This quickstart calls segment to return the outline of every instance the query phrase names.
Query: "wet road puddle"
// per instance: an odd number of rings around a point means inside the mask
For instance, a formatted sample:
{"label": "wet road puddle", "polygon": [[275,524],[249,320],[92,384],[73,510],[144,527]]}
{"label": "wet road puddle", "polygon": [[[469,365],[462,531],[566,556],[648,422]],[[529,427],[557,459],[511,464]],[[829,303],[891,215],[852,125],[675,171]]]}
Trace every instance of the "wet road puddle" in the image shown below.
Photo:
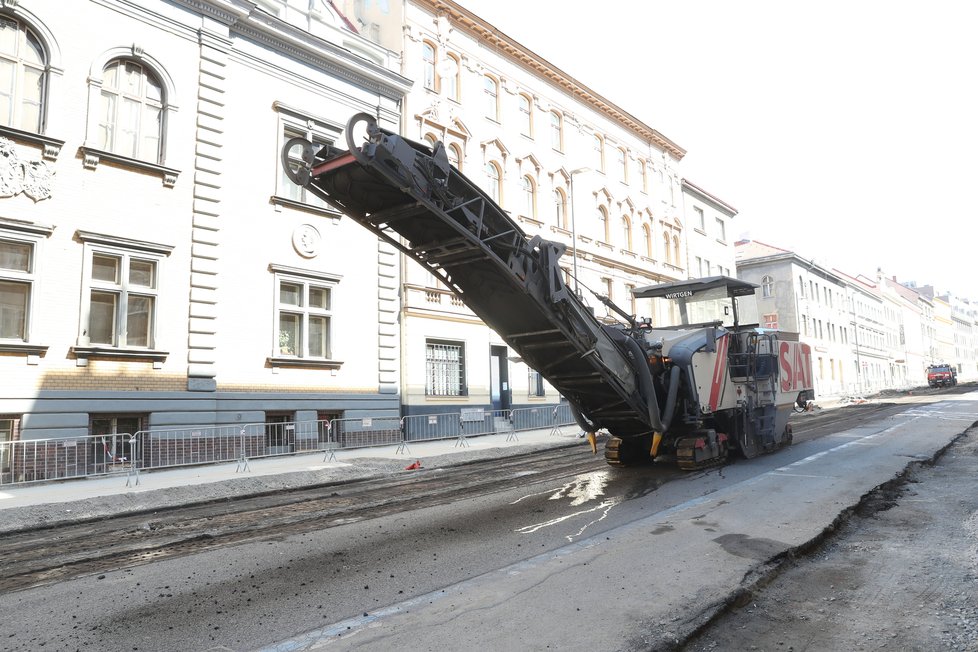
{"label": "wet road puddle", "polygon": [[611,510],[623,501],[621,496],[609,497],[605,496],[610,478],[610,471],[597,471],[578,476],[559,487],[526,495],[512,502],[514,505],[530,499],[545,496],[551,501],[566,501],[569,508],[584,507],[568,513],[539,522],[516,528],[515,532],[523,534],[531,534],[547,528],[568,524],[576,525],[582,518],[587,521],[574,532],[563,535],[571,542],[580,537],[593,525],[605,519]]}

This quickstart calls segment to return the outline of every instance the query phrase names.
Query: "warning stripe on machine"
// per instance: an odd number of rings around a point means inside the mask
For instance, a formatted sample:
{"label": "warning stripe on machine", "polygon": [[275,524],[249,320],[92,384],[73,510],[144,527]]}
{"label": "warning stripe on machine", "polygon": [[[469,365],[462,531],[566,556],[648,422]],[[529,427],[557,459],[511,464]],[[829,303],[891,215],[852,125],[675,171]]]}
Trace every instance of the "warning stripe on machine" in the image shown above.
{"label": "warning stripe on machine", "polygon": [[717,343],[717,352],[715,364],[713,372],[709,404],[711,411],[715,412],[717,408],[719,401],[726,371],[727,350],[729,340],[729,336],[722,336]]}

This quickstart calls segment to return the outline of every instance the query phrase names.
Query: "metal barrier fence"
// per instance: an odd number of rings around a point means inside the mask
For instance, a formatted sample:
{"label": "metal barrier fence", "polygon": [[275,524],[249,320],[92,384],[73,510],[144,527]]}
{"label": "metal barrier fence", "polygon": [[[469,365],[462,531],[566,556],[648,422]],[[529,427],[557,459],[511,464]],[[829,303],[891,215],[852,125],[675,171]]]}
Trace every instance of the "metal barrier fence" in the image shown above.
{"label": "metal barrier fence", "polygon": [[127,433],[109,435],[92,435],[80,437],[6,441],[0,443],[0,485],[36,482],[61,479],[91,477],[119,473],[129,473],[135,468],[139,449],[136,437]]}
{"label": "metal barrier fence", "polygon": [[247,470],[248,459],[321,451],[331,456],[334,450],[396,445],[405,451],[409,443],[456,438],[463,446],[467,437],[506,433],[514,440],[517,432],[550,428],[552,433],[575,423],[567,404],[508,410],[470,409],[455,413],[393,417],[339,418],[326,421],[277,422],[154,429],[130,433],[0,442],[0,486],[126,473],[128,484],[138,481],[138,471],[238,461],[238,470]]}

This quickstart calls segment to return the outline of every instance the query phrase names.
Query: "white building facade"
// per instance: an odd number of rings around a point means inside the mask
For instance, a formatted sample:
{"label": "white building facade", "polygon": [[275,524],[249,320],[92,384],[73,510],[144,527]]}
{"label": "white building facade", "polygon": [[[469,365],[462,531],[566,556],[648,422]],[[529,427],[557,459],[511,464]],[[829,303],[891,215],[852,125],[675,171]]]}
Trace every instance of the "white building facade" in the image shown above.
{"label": "white building facade", "polygon": [[387,128],[399,128],[399,104],[409,87],[396,54],[355,33],[329,3],[222,0],[78,0],[68,12],[60,0],[2,3],[0,57],[13,84],[0,113],[3,188],[0,197],[0,439],[64,438],[184,425],[312,421],[333,416],[398,414],[399,337],[397,333],[399,258],[395,250],[285,180],[279,154],[287,137],[298,135],[323,143],[336,139],[350,114],[368,110]]}
{"label": "white building facade", "polygon": [[689,278],[700,278],[719,275],[736,276],[736,253],[733,240],[729,237],[733,230],[732,221],[737,214],[737,209],[684,178],[682,184],[683,203],[687,235],[687,268]]}

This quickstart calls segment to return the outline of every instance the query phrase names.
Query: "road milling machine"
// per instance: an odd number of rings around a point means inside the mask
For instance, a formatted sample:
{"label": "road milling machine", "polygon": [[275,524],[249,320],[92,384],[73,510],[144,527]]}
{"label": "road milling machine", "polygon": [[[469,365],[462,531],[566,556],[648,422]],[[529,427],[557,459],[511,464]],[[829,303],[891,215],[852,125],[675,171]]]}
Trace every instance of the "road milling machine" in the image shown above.
{"label": "road milling machine", "polygon": [[449,164],[444,145],[417,143],[378,126],[373,116],[358,113],[346,126],[347,151],[292,138],[283,148],[282,161],[291,179],[403,252],[437,277],[568,401],[577,422],[594,445],[594,433],[604,428],[609,434],[604,456],[610,465],[638,465],[660,456],[672,456],[682,469],[699,469],[722,463],[732,449],[749,458],[781,448],[792,441],[788,415],[813,398],[810,348],[791,334],[738,324],[736,298],[753,294],[755,285],[727,277],[714,277],[636,288],[635,296],[661,303],[654,314],[672,314],[676,324],[664,326],[628,314],[605,297],[595,296],[623,321],[605,324],[566,282],[559,263],[566,250],[563,244],[528,235],[478,186]]}

